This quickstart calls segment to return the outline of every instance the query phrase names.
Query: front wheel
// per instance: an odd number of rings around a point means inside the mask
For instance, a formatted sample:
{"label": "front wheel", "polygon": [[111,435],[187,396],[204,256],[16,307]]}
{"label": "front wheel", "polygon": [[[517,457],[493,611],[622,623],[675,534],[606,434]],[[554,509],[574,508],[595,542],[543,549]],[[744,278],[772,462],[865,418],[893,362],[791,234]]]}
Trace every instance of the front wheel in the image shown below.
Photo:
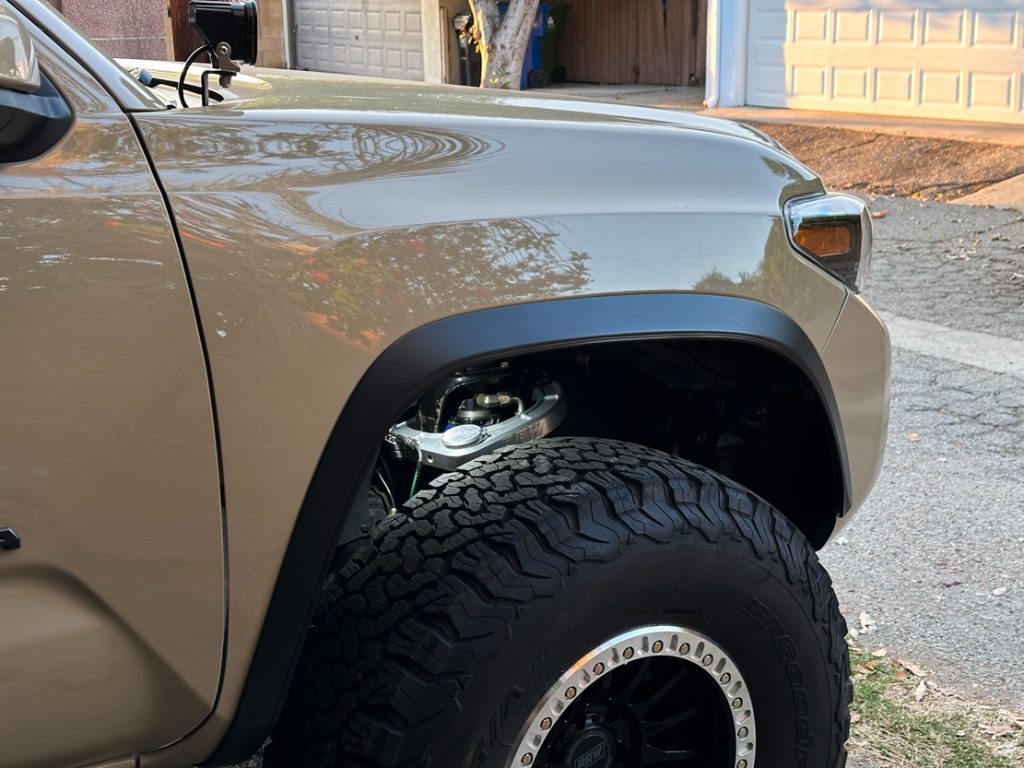
{"label": "front wheel", "polygon": [[266,757],[271,766],[464,766],[468,768],[592,768],[808,766],[838,768],[844,764],[851,692],[843,622],[827,575],[803,536],[780,514],[744,488],[692,464],[640,446],[595,439],[559,438],[508,448],[440,478],[379,529],[371,543],[344,568],[322,602],[294,686]]}

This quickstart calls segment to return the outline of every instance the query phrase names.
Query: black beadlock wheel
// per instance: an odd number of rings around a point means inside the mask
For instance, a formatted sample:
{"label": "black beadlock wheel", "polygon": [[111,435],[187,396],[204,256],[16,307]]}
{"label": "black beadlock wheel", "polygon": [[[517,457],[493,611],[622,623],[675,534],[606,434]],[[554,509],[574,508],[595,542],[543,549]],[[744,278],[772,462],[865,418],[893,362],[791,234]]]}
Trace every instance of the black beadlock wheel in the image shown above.
{"label": "black beadlock wheel", "polygon": [[845,631],[830,581],[807,541],[781,514],[747,490],[708,470],[642,446],[589,438],[556,438],[511,447],[441,477],[375,530],[371,544],[359,551],[324,594],[289,697],[264,761],[275,768],[370,766],[498,768],[644,768],[648,766],[719,768],[841,768],[844,764],[851,694]]}

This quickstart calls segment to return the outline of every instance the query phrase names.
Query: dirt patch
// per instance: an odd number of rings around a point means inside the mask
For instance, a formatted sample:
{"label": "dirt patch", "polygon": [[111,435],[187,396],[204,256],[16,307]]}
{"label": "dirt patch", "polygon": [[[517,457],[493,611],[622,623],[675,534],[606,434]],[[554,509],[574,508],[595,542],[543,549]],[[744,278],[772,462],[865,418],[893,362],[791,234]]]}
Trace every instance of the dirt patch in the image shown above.
{"label": "dirt patch", "polygon": [[968,700],[956,692],[942,689],[929,679],[929,672],[915,664],[890,658],[884,648],[871,653],[852,646],[850,652],[855,692],[851,713],[850,750],[868,765],[889,768],[933,768],[937,766],[954,766],[958,768],[1014,768],[1024,759],[1024,715]]}
{"label": "dirt patch", "polygon": [[845,129],[774,123],[754,123],[755,127],[776,139],[802,162],[819,174],[829,188],[932,200],[952,200],[1004,180],[1024,173],[1024,147],[888,135]]}

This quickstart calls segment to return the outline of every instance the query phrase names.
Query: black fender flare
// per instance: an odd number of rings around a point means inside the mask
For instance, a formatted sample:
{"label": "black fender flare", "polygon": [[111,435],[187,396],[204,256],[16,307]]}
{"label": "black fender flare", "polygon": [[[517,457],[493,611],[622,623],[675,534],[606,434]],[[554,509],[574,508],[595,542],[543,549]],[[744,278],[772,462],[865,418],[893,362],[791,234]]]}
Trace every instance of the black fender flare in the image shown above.
{"label": "black fender flare", "polygon": [[[796,366],[814,386],[831,422],[844,484],[843,514],[850,508],[849,471],[840,417],[831,385],[817,349],[793,319],[765,303],[738,297],[689,293],[640,293],[550,300],[476,311],[435,321],[406,334],[385,349],[364,374],[343,409],[326,444],[296,520],[236,713],[224,737],[205,765],[227,765],[245,760],[262,745],[280,714],[332,556],[347,515],[374,462],[387,429],[422,390],[451,371],[467,365],[529,352],[613,341],[668,339],[713,339],[745,342],[772,350]],[[363,448],[363,456],[353,456],[353,445]]]}

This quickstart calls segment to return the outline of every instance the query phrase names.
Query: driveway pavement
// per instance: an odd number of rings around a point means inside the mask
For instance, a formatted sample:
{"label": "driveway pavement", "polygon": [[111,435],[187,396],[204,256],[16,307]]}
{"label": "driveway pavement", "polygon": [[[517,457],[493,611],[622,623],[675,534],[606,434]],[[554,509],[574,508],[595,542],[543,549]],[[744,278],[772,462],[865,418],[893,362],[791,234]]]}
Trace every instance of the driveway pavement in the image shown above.
{"label": "driveway pavement", "polygon": [[839,538],[822,553],[849,621],[856,627],[862,612],[869,614],[878,629],[861,637],[861,645],[887,647],[890,653],[917,661],[934,670],[937,681],[972,695],[1024,710],[1024,668],[1022,664],[1024,616],[1024,216],[1020,212],[877,197],[871,207],[888,214],[876,222],[875,265],[867,292],[870,301],[890,322],[894,348],[892,419],[886,459],[875,493]]}

